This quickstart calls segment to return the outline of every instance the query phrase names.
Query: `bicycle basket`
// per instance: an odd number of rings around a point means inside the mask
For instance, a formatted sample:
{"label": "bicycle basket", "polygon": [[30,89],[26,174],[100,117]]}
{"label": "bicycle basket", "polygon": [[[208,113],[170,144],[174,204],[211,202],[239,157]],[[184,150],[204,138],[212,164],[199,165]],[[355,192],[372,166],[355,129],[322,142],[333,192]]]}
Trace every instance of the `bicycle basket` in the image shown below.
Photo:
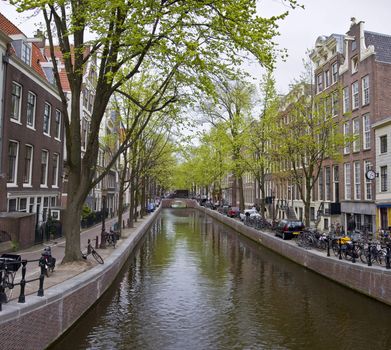
{"label": "bicycle basket", "polygon": [[5,265],[7,265],[7,269],[14,272],[18,271],[21,265],[21,257],[20,255],[12,254],[2,254],[0,257],[0,269],[4,270],[5,269]]}

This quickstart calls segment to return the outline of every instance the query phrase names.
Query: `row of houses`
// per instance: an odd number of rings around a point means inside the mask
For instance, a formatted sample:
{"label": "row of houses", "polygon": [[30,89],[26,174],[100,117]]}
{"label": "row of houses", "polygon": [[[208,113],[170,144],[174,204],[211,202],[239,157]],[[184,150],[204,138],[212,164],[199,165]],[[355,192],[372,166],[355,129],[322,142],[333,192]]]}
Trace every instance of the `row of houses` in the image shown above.
{"label": "row of houses", "polygon": [[[49,49],[45,45],[45,39],[38,30],[36,37],[31,38],[27,36],[2,14],[0,13],[0,127],[0,230],[13,234],[11,238],[23,247],[43,239],[40,228],[50,215],[53,219],[60,219],[61,211],[66,206],[67,192],[66,156],[63,106],[53,77],[53,63],[50,58]],[[88,140],[88,133],[95,93],[96,63],[92,58],[87,64],[83,81],[83,93],[81,97],[81,132],[83,153]],[[118,176],[115,168],[92,190],[85,203],[94,211],[101,211],[104,195],[107,200],[107,209],[113,214],[117,209],[118,196],[117,189]],[[62,89],[69,99],[71,92],[60,50],[56,49],[55,54],[60,71]],[[114,133],[116,114],[108,110],[102,126],[102,134]],[[101,170],[105,165],[107,155],[101,149],[98,160]]]}
{"label": "row of houses", "polygon": [[[390,180],[391,154],[391,144],[388,140],[391,136],[391,36],[364,30],[364,22],[358,22],[353,18],[349,29],[346,34],[334,34],[318,37],[310,56],[315,68],[314,77],[316,94],[326,94],[331,96],[331,108],[342,133],[356,136],[354,141],[343,148],[342,162],[328,159],[323,163],[312,199],[310,217],[312,225],[316,225],[323,230],[327,231],[337,224],[345,228],[354,227],[359,230],[367,229],[372,232],[380,230],[388,230],[391,225],[391,184]],[[283,183],[274,181],[270,173],[266,184],[268,196],[266,200],[268,213],[278,219],[290,216],[303,220],[304,216],[304,208],[296,184],[287,180]],[[252,176],[246,175],[243,180],[246,205],[258,204],[261,199],[259,188]],[[236,188],[228,181],[224,196],[230,202],[235,196]],[[342,89],[341,95],[337,89]]]}

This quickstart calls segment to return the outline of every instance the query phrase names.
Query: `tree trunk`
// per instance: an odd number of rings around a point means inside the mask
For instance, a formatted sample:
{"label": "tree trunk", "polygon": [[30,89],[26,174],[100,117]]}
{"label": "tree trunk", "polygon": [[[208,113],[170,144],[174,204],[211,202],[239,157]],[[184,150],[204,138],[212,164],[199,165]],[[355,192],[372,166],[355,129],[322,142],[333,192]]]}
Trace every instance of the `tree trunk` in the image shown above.
{"label": "tree trunk", "polygon": [[311,197],[311,193],[312,189],[310,185],[310,178],[306,178],[305,199],[304,203],[305,211],[305,225],[306,227],[310,227],[310,211]]}
{"label": "tree trunk", "polygon": [[125,184],[126,176],[128,168],[127,151],[128,150],[125,150],[124,157],[124,166],[121,172],[120,177],[119,197],[118,210],[118,224],[119,234],[121,237],[122,231],[122,221],[124,208],[123,201],[125,189]]}
{"label": "tree trunk", "polygon": [[239,176],[238,180],[239,190],[239,208],[241,212],[244,212],[245,207],[244,192],[243,180],[242,176]]}

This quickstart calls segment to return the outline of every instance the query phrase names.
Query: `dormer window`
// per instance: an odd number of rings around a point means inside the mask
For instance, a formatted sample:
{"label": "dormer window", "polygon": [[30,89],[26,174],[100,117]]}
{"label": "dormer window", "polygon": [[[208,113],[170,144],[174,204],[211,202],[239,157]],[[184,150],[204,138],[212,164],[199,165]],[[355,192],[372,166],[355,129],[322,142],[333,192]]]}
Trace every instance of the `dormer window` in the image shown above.
{"label": "dormer window", "polygon": [[358,56],[356,56],[351,59],[351,68],[352,74],[356,73],[358,70]]}
{"label": "dormer window", "polygon": [[27,64],[27,65],[31,65],[31,48],[29,44],[24,42],[22,42],[21,58],[23,62]]}

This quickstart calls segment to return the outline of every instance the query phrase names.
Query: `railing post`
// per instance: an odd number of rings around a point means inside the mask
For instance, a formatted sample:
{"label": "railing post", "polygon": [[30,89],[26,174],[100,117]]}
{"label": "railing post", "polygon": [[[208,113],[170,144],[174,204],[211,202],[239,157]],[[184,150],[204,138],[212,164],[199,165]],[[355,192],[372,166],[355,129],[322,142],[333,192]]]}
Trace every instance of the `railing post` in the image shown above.
{"label": "railing post", "polygon": [[25,291],[26,279],[25,281],[26,269],[27,262],[28,261],[24,260],[22,262],[22,275],[20,283],[20,293],[18,301],[18,303],[25,303]]}
{"label": "railing post", "polygon": [[341,239],[340,237],[338,241],[339,243],[339,260],[342,260],[342,244]]}
{"label": "railing post", "polygon": [[[95,249],[98,249],[99,247],[99,238],[97,234],[95,241]],[[88,240],[88,244],[90,241],[91,240]],[[87,252],[90,253],[90,252],[91,251]],[[88,249],[90,249],[89,247]]]}
{"label": "railing post", "polygon": [[[87,244],[87,255],[91,254],[91,250],[90,239],[88,239]],[[96,242],[98,242],[98,238],[97,236]]]}
{"label": "railing post", "polygon": [[356,262],[355,253],[356,255],[355,248],[355,242],[356,241],[352,240],[352,263],[355,263]]}
{"label": "railing post", "polygon": [[391,268],[390,261],[390,243],[387,243],[386,250],[387,248],[386,261],[386,269],[390,269]]}
{"label": "railing post", "polygon": [[330,257],[330,238],[328,235],[327,240],[327,256]]}
{"label": "railing post", "polygon": [[40,297],[44,296],[44,291],[43,287],[45,272],[45,258],[43,257],[41,257],[39,261],[39,265],[41,269],[41,274],[39,278],[39,288],[37,294],[37,296],[41,296]]}

